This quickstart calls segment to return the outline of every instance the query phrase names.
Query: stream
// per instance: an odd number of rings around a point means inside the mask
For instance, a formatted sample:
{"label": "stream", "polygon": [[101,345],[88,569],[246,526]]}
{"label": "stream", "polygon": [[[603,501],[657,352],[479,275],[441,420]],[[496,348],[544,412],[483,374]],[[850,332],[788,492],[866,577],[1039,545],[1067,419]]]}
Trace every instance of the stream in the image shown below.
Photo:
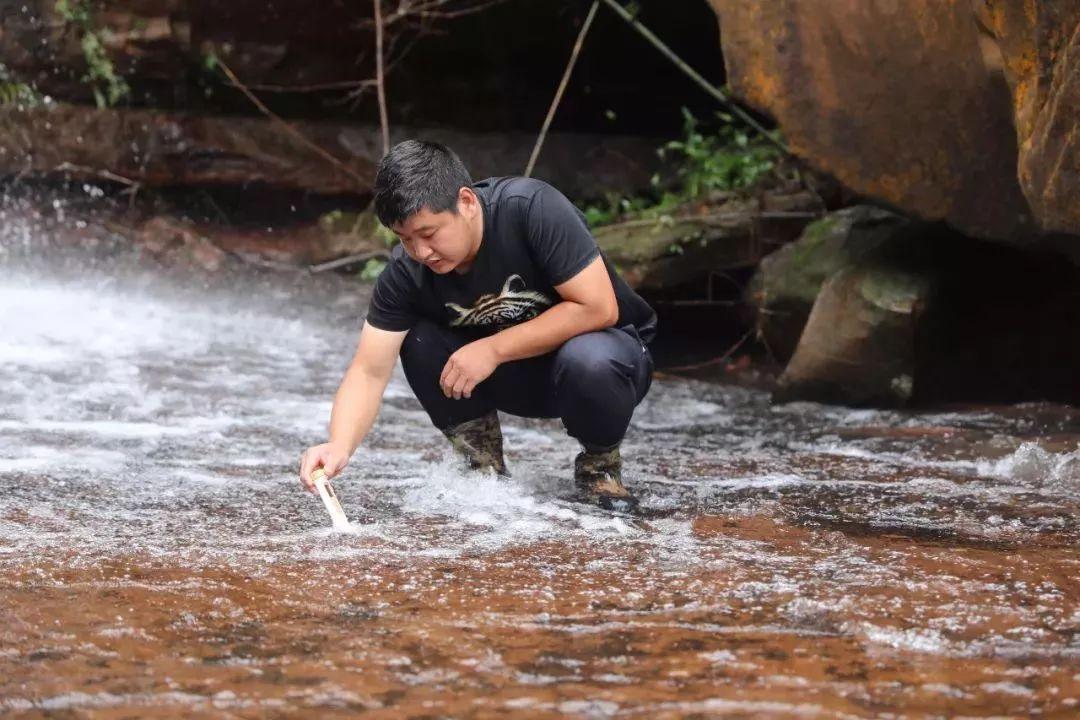
{"label": "stream", "polygon": [[200,275],[162,274],[106,252],[91,259],[52,246],[11,219],[0,230],[0,647],[0,714],[10,717],[369,717],[373,718],[996,717],[1077,717],[1080,689],[1080,411],[1050,404],[951,408],[922,413],[843,409],[809,404],[773,406],[762,391],[662,376],[638,409],[623,449],[626,482],[642,497],[644,518],[627,519],[567,501],[576,446],[556,421],[503,418],[511,480],[462,472],[397,370],[375,429],[334,484],[354,527],[335,534],[318,499],[302,490],[297,477],[300,453],[324,438],[334,391],[353,353],[366,306],[367,288],[343,277],[255,269]]}

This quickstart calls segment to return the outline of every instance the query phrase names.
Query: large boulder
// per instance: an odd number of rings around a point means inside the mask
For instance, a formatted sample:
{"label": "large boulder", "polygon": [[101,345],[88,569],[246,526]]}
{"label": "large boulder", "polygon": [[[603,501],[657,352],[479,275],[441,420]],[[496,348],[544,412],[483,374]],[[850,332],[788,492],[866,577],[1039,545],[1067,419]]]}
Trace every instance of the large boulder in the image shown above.
{"label": "large boulder", "polygon": [[890,236],[829,277],[822,286],[794,354],[779,381],[774,398],[779,401],[807,400],[858,406],[898,406],[961,402],[1080,401],[1080,384],[1076,383],[1075,369],[1080,363],[1080,336],[1072,330],[1080,324],[1080,269],[1056,254],[966,238],[942,225],[913,222],[897,228]]}
{"label": "large boulder", "polygon": [[824,282],[838,271],[853,264],[886,241],[900,228],[909,223],[908,219],[881,208],[859,205],[829,214],[807,225],[798,240],[782,247],[762,260],[746,291],[747,302],[755,309],[758,334],[778,361],[786,361],[791,358]]}
{"label": "large boulder", "polygon": [[933,286],[928,275],[870,264],[843,269],[826,281],[814,306],[796,351],[781,377],[774,395],[776,402],[803,400],[857,406],[904,406],[912,397],[916,364],[915,341],[919,317],[926,304]]}
{"label": "large boulder", "polygon": [[1080,4],[1074,0],[986,0],[973,5],[980,11],[980,23],[992,33],[1003,56],[1003,65],[1012,93],[1019,148],[1019,179],[1024,192],[1044,229],[1080,235],[1080,134],[1076,131],[1080,118]]}
{"label": "large boulder", "polygon": [[722,44],[729,83],[738,96],[776,118],[793,150],[860,193],[876,197],[927,220],[944,220],[972,236],[1021,241],[1040,228],[1080,234],[1080,210],[1075,202],[1078,175],[1076,127],[1080,105],[1076,100],[1080,78],[1077,25],[1080,6],[1073,0],[988,0],[991,31],[973,8],[985,4],[953,0],[710,0],[720,19]]}

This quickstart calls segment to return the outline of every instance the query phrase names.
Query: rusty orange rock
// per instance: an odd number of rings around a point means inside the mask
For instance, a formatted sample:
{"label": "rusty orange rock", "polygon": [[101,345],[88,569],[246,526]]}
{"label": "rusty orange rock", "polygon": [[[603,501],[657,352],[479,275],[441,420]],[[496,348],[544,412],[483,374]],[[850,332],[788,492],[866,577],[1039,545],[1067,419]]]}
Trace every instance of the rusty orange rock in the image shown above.
{"label": "rusty orange rock", "polygon": [[1080,100],[1080,6],[1071,1],[997,0],[800,0],[710,0],[720,19],[723,50],[730,85],[738,96],[776,119],[796,153],[834,175],[857,192],[877,197],[925,219],[942,219],[970,235],[1019,241],[1039,230],[1080,233],[1080,203],[1070,202],[1080,188],[1080,136],[1076,131]]}
{"label": "rusty orange rock", "polygon": [[1070,0],[985,0],[978,4],[980,23],[997,44],[1002,55],[1004,72],[1012,92],[1018,140],[1018,175],[1021,186],[1043,228],[1050,231],[1080,233],[1080,136],[1077,129],[1080,112],[1080,4]]}

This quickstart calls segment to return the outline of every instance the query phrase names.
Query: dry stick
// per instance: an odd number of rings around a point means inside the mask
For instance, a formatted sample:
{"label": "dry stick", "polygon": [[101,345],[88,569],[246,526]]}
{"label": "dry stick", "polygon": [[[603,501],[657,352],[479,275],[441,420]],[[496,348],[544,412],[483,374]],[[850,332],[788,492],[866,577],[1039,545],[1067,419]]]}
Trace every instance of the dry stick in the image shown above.
{"label": "dry stick", "polygon": [[593,21],[599,5],[599,0],[594,0],[577,38],[562,78],[530,157],[524,175],[526,177],[530,177],[558,106],[560,102],[583,44],[584,39]]}
{"label": "dry stick", "polygon": [[614,0],[602,0],[686,74],[707,92],[741,119],[760,133],[769,141],[789,156],[791,152],[783,142],[777,139],[746,112],[720,90],[711,84],[677,55],[646,27],[638,21],[620,5]]}
{"label": "dry stick", "polygon": [[279,116],[270,111],[235,75],[225,62],[218,58],[217,62],[232,84],[238,89],[264,114],[282,127],[302,144],[312,150],[325,160],[329,162],[364,186],[369,185],[369,180],[364,178],[344,164],[344,163],[310,140]]}
{"label": "dry stick", "polygon": [[388,118],[385,93],[385,80],[383,62],[383,24],[381,10],[381,0],[373,0],[376,43],[376,83],[384,157],[390,150]]}
{"label": "dry stick", "polygon": [[727,351],[723,355],[703,362],[674,367],[663,368],[661,372],[667,373],[676,372],[685,372],[699,369],[724,362],[734,354],[750,336],[754,333],[754,329],[751,329]]}

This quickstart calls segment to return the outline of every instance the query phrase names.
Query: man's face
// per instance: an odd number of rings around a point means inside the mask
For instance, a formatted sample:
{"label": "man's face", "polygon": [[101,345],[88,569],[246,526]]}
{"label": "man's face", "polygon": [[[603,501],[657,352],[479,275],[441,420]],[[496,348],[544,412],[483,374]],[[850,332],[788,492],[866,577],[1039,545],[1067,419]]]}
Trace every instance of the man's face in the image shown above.
{"label": "man's face", "polygon": [[401,239],[404,250],[410,257],[424,264],[437,274],[444,274],[471,264],[477,228],[475,223],[477,213],[481,211],[478,200],[470,189],[462,188],[458,200],[458,213],[446,211],[436,213],[424,208],[391,228]]}

